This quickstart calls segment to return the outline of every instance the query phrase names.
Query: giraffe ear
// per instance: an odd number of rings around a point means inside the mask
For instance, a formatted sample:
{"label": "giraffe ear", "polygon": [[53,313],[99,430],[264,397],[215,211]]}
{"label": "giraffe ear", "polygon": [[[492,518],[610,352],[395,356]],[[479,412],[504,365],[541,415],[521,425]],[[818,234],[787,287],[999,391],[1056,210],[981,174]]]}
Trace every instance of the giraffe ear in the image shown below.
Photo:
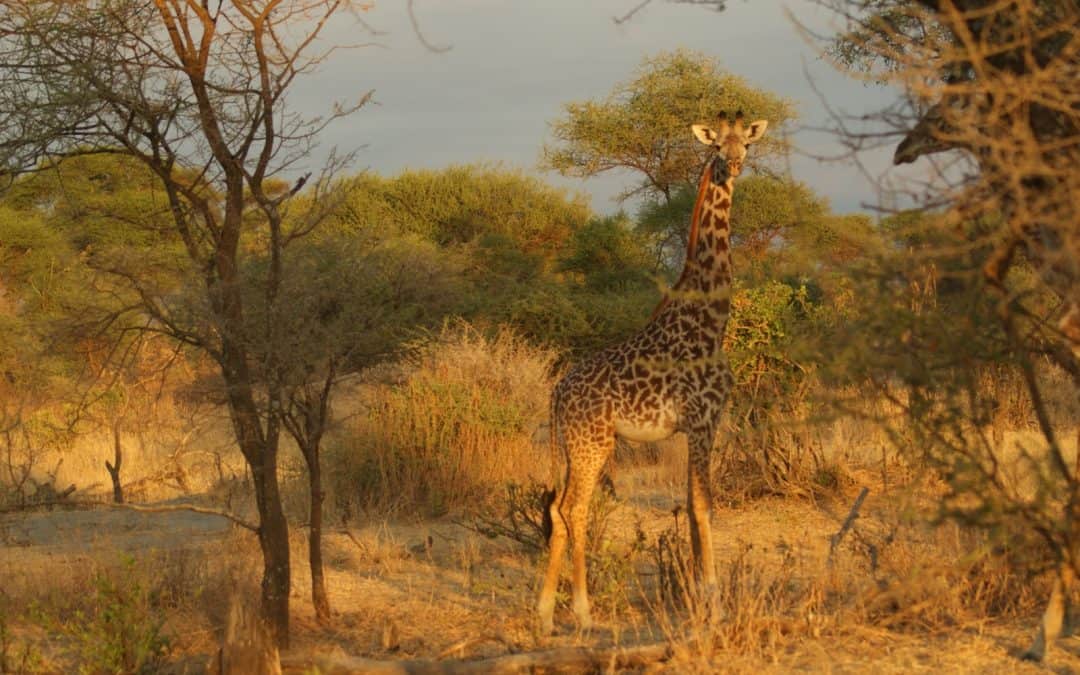
{"label": "giraffe ear", "polygon": [[717,137],[717,133],[707,126],[699,124],[694,124],[691,128],[696,138],[702,143],[711,146],[715,141]]}
{"label": "giraffe ear", "polygon": [[767,120],[759,120],[752,123],[747,127],[748,131],[746,137],[746,143],[752,143],[757,141],[763,137],[768,124]]}

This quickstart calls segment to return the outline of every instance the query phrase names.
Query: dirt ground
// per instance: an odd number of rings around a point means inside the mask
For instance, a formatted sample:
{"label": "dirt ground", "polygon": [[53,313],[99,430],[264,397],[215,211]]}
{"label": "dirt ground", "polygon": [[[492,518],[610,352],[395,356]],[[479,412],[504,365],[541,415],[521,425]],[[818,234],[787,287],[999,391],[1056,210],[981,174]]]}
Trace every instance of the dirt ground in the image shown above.
{"label": "dirt ground", "polygon": [[[557,636],[542,639],[534,631],[533,605],[543,558],[506,538],[489,539],[459,522],[443,519],[432,521],[379,521],[327,533],[324,547],[333,625],[318,626],[311,606],[303,529],[293,532],[292,654],[339,651],[350,655],[385,660],[420,658],[479,658],[569,645],[606,646],[653,642],[671,634],[672,628],[658,618],[654,573],[647,545],[632,561],[633,578],[618,589],[594,594],[595,629],[587,635],[577,632],[565,601],[556,609]],[[877,626],[849,625],[822,632],[798,631],[769,648],[715,652],[707,658],[691,655],[665,667],[669,672],[758,672],[911,673],[1080,672],[1080,641],[1062,639],[1043,665],[1018,661],[1038,618],[1034,615],[926,630],[891,630]],[[217,517],[191,513],[136,513],[120,511],[54,511],[0,517],[0,578],[6,584],[46,584],[48,576],[122,549],[151,568],[164,550],[200,552],[210,558],[243,553],[256,560],[253,536]],[[820,501],[763,498],[736,508],[718,508],[714,520],[717,560],[722,579],[741,556],[764,568],[794,566],[793,579],[827,567],[831,538],[843,523],[858,485],[834,499]],[[647,543],[674,523],[673,508],[680,503],[681,485],[659,485],[635,471],[626,471],[616,481],[617,500],[608,522],[608,545],[616,557],[640,537]],[[166,627],[174,636],[171,658],[172,672],[201,672],[219,637],[205,618],[190,612],[170,616]],[[872,491],[855,528],[872,529],[876,494]],[[61,655],[62,645],[45,656],[57,673],[72,664]],[[207,600],[222,604],[220,589]]]}

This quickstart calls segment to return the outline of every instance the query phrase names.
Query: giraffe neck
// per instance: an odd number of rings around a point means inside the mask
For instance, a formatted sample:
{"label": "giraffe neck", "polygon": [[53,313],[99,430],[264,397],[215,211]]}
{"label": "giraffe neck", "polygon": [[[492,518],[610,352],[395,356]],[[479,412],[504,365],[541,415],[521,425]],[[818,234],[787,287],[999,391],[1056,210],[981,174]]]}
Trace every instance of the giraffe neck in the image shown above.
{"label": "giraffe neck", "polygon": [[656,307],[649,319],[650,323],[655,320],[676,300],[680,302],[708,302],[716,311],[720,333],[723,331],[730,306],[729,290],[732,277],[730,250],[730,213],[733,179],[727,176],[720,159],[715,159],[705,167],[699,182],[698,194],[692,214],[685,265],[679,279]]}
{"label": "giraffe neck", "polygon": [[722,163],[718,159],[705,168],[692,221],[685,267],[677,288],[705,293],[724,292],[730,287],[732,279],[730,240],[730,214],[733,191],[733,179],[726,176],[718,166]]}

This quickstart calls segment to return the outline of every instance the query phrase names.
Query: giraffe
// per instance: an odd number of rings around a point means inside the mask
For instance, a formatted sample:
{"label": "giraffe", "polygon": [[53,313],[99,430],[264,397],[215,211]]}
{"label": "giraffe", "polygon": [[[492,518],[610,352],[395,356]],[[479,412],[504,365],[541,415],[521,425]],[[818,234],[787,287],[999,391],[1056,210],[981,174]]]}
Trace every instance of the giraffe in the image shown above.
{"label": "giraffe", "polygon": [[562,451],[566,458],[566,474],[561,497],[551,502],[550,555],[537,606],[541,632],[552,634],[555,593],[569,534],[572,551],[572,607],[580,628],[587,631],[592,624],[586,584],[585,537],[590,499],[604,465],[613,450],[616,436],[638,441],[657,441],[680,431],[687,433],[689,454],[687,506],[696,571],[708,589],[716,585],[710,522],[711,499],[709,472],[711,451],[722,410],[735,381],[721,347],[730,307],[731,267],[729,220],[734,178],[739,175],[749,146],[763,136],[768,123],[763,120],[744,125],[741,111],[731,125],[721,113],[718,129],[696,124],[690,127],[696,139],[715,151],[702,174],[691,222],[685,266],[680,277],[656,309],[646,326],[636,335],[576,365],[554,388],[550,402],[552,454]]}

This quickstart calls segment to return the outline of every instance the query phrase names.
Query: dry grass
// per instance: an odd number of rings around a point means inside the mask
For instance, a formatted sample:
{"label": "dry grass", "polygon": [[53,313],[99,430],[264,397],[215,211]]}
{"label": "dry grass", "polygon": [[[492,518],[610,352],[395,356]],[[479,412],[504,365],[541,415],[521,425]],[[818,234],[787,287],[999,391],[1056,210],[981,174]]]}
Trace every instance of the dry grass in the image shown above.
{"label": "dry grass", "polygon": [[[611,645],[667,638],[675,645],[674,658],[663,667],[671,672],[745,672],[749,670],[822,669],[841,662],[852,668],[870,662],[901,673],[898,662],[864,647],[867,642],[905,646],[928,671],[951,651],[930,658],[918,650],[941,640],[968,642],[996,654],[971,663],[970,672],[1009,662],[1016,638],[985,638],[1004,625],[1030,625],[1043,581],[1026,576],[1016,558],[1027,545],[1011,549],[956,525],[929,526],[911,503],[874,485],[860,517],[829,561],[829,540],[850,507],[850,493],[830,503],[770,498],[719,510],[714,517],[720,585],[710,610],[692,593],[660,599],[655,545],[659,535],[671,530],[671,497],[659,490],[628,496],[640,467],[620,473],[616,491],[626,496],[607,506],[608,516],[590,559],[592,589],[600,628],[586,636],[564,631],[572,622],[563,597],[556,618],[564,630],[553,645]],[[380,520],[344,533],[328,533],[324,548],[334,623],[328,630],[315,624],[309,599],[304,532],[298,527],[292,537],[295,648],[301,649],[341,648],[352,654],[385,659],[434,657],[452,648],[454,656],[482,656],[550,647],[532,634],[534,587],[543,558],[508,540],[483,538],[446,520],[404,521]],[[245,533],[191,550],[138,553],[134,568],[137,580],[152,590],[153,607],[172,640],[172,661],[206,658],[218,642],[236,580],[257,578],[258,557],[253,537]],[[120,553],[100,551],[83,556],[52,556],[30,549],[2,558],[6,615],[55,670],[72,666],[71,642],[34,619],[34,611],[57,615],[86,607],[95,574],[121,572]],[[684,515],[675,544],[688,560]]]}
{"label": "dry grass", "polygon": [[[157,400],[130,415],[140,421],[121,424],[120,442],[123,454],[121,477],[125,499],[134,502],[156,501],[205,492],[223,480],[244,476],[244,463],[231,436],[231,424],[224,408],[207,405],[194,405],[178,400],[176,391],[164,391]],[[71,485],[77,487],[72,499],[112,499],[112,484],[104,462],[114,460],[114,439],[112,430],[92,426],[87,421],[66,445],[47,448],[32,458],[3,456],[0,460],[0,495],[12,488],[8,461],[13,462],[16,474],[29,460],[32,481],[22,489],[32,494],[34,483],[50,485],[59,490]]]}
{"label": "dry grass", "polygon": [[[650,602],[656,622],[675,647],[675,658],[666,666],[673,672],[742,672],[768,665],[791,668],[823,663],[813,652],[824,647],[833,659],[844,652],[858,653],[858,646],[872,635],[894,641],[906,635],[925,639],[974,631],[1032,615],[1046,591],[1044,580],[1033,577],[1016,564],[1015,551],[992,545],[984,534],[949,524],[933,527],[898,511],[897,504],[879,500],[876,514],[862,517],[842,545],[830,556],[827,547],[812,542],[767,544],[758,536],[754,542],[742,541],[719,566],[719,588],[711,598],[702,597],[687,580],[686,571],[674,563],[665,571],[677,580],[678,598],[657,598]],[[685,542],[680,556],[667,556],[669,561],[689,558]],[[986,663],[971,668],[985,670]]]}
{"label": "dry grass", "polygon": [[[218,645],[228,609],[227,600],[257,577],[257,545],[247,533],[238,533],[222,540],[193,547],[126,551],[97,547],[80,553],[51,551],[47,548],[8,549],[0,561],[0,576],[5,580],[0,593],[0,622],[17,629],[17,639],[9,647],[13,653],[27,648],[34,658],[25,666],[28,672],[75,672],[86,666],[85,641],[89,636],[87,626],[107,631],[106,636],[121,622],[135,630],[145,630],[149,617],[160,623],[160,633],[167,642],[169,661],[184,661],[185,655],[210,652]],[[102,583],[120,593],[109,605],[103,607]]]}
{"label": "dry grass", "polygon": [[[805,419],[787,435],[814,442],[814,459],[791,477],[808,497],[781,500],[763,477],[760,462],[730,463],[731,451],[717,457],[715,533],[720,587],[707,605],[682,583],[688,551],[685,523],[674,533],[671,512],[685,500],[686,454],[682,438],[658,445],[620,448],[615,464],[616,497],[601,505],[590,552],[590,587],[600,628],[585,636],[564,631],[572,622],[563,592],[556,614],[564,633],[553,644],[606,646],[667,638],[676,646],[671,673],[795,669],[857,671],[872,663],[875,671],[1006,670],[1045,593],[1046,580],[1025,571],[1040,568],[1036,546],[1018,525],[1008,523],[993,537],[953,525],[929,525],[940,486],[895,456],[880,428],[853,416],[814,426]],[[378,658],[497,655],[552,646],[532,633],[535,586],[544,556],[504,537],[489,539],[431,514],[486,506],[495,515],[507,484],[548,479],[550,457],[536,430],[545,420],[552,354],[531,348],[509,333],[487,336],[457,325],[417,349],[411,362],[358,394],[337,399],[335,436],[327,445],[325,474],[333,505],[323,548],[334,621],[330,629],[316,625],[310,604],[305,534],[306,480],[289,452],[282,459],[284,497],[294,526],[292,538],[294,632],[297,649],[332,649]],[[45,670],[74,670],[73,640],[42,618],[89,610],[95,578],[124,575],[123,555],[133,555],[132,578],[148,590],[148,609],[164,620],[173,662],[197,663],[217,647],[235,589],[259,577],[256,541],[246,533],[197,541],[180,529],[157,534],[186,544],[181,550],[131,552],[133,537],[105,531],[84,553],[47,551],[6,535],[0,522],[0,612],[16,650],[30,644]],[[222,432],[210,432],[189,445],[190,489],[208,502],[242,511],[248,504],[242,477],[222,482],[217,466],[195,464],[215,455],[229,457]],[[165,428],[133,444],[126,471],[133,483],[160,470],[177,446]],[[63,467],[96,476],[111,447],[85,439]],[[831,557],[828,545],[860,485],[872,490],[860,518]],[[350,521],[347,535],[339,517],[363,511],[380,516]],[[668,557],[657,559],[660,535],[668,537]],[[955,654],[982,652],[969,668]],[[1029,435],[1009,430],[1005,442],[1023,441]],[[676,580],[662,596],[659,579]]]}
{"label": "dry grass", "polygon": [[506,329],[489,337],[461,322],[444,329],[436,338],[418,348],[405,366],[401,383],[374,391],[368,406],[327,449],[325,474],[334,477],[328,488],[333,501],[344,510],[418,511],[432,515],[485,502],[506,483],[548,478],[550,470],[549,453],[535,445],[533,435],[546,414],[554,352],[532,346]]}

